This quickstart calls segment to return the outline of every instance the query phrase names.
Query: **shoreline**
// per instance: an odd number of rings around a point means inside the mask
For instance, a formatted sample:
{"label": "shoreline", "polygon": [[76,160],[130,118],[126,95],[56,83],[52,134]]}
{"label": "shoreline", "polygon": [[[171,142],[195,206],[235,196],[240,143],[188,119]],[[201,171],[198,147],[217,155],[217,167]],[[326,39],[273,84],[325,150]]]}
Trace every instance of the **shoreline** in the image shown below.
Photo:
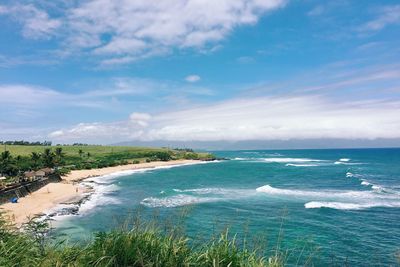
{"label": "shoreline", "polygon": [[0,211],[5,211],[5,217],[11,221],[18,227],[27,222],[31,218],[35,216],[42,215],[62,204],[68,204],[81,202],[86,198],[88,198],[88,194],[93,193],[93,190],[79,183],[89,178],[98,177],[128,171],[150,169],[167,166],[180,166],[198,164],[205,161],[195,160],[174,160],[172,161],[158,161],[146,163],[120,165],[118,166],[86,170],[74,170],[70,173],[62,177],[62,181],[58,183],[50,183],[27,196],[19,199],[17,203],[7,203],[0,205]]}

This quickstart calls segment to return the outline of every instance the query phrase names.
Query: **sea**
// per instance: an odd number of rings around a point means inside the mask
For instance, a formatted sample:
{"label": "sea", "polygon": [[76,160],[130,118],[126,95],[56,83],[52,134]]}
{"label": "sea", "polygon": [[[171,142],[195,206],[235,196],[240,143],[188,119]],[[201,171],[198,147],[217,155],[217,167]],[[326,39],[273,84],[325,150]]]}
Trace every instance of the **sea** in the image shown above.
{"label": "sea", "polygon": [[400,149],[322,149],[318,150],[274,150],[218,151],[213,152],[216,156],[228,159],[180,166],[173,166],[137,171],[127,171],[89,179],[83,182],[96,190],[81,205],[72,208],[67,205],[58,207],[53,218],[54,236],[67,238],[72,242],[89,239],[92,233],[114,229],[139,213],[143,217],[169,221],[177,219],[193,242],[207,240],[228,228],[232,235],[237,234],[237,239],[245,238],[259,243],[267,255],[278,248],[289,266],[306,265],[325,266],[329,265],[364,266],[399,266],[398,256],[400,251]]}

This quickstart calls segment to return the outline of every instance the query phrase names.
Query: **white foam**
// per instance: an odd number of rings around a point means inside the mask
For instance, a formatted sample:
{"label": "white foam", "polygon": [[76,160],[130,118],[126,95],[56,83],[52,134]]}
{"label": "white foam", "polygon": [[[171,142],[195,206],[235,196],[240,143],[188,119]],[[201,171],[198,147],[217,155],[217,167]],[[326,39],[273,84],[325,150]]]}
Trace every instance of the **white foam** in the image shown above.
{"label": "white foam", "polygon": [[113,205],[120,204],[120,201],[114,197],[110,196],[110,194],[119,190],[118,186],[114,184],[108,185],[94,185],[92,184],[94,192],[89,196],[88,200],[82,203],[79,209],[79,213],[81,214],[86,213],[92,210],[96,207],[107,205]]}
{"label": "white foam", "polygon": [[332,202],[324,202],[312,201],[310,202],[304,204],[306,205],[304,205],[306,209],[327,208],[337,209],[342,210],[357,210],[365,208],[367,208],[362,205],[353,203]]}
{"label": "white foam", "polygon": [[361,185],[368,186],[372,184],[366,180],[362,179]]}
{"label": "white foam", "polygon": [[120,204],[117,198],[110,196],[111,193],[119,190],[118,186],[112,184],[115,179],[124,176],[156,170],[161,169],[167,169],[184,166],[201,164],[214,163],[221,162],[219,161],[199,161],[197,162],[193,162],[181,164],[177,164],[165,166],[161,166],[149,168],[141,169],[137,169],[121,171],[106,175],[88,178],[83,181],[82,184],[92,187],[94,192],[90,196],[86,201],[82,203],[79,209],[79,213],[86,213],[99,206]]}
{"label": "white foam", "polygon": [[164,207],[168,208],[188,205],[200,203],[204,203],[209,202],[218,201],[221,199],[215,198],[203,197],[199,197],[182,194],[179,194],[171,197],[161,198],[156,198],[152,197],[143,199],[141,202],[142,205],[153,208],[160,207]]}
{"label": "white foam", "polygon": [[289,163],[284,166],[302,167],[316,167],[320,165],[315,164],[297,164]]}
{"label": "white foam", "polygon": [[324,160],[313,159],[305,158],[265,158],[263,159],[265,162],[272,163],[297,163],[314,162],[323,162]]}
{"label": "white foam", "polygon": [[347,179],[348,178],[354,177],[354,174],[350,172],[347,172],[346,175]]}
{"label": "white foam", "polygon": [[261,192],[270,195],[275,195],[299,197],[307,198],[330,199],[347,199],[351,200],[356,199],[391,199],[400,200],[399,196],[396,194],[390,194],[373,191],[361,190],[363,191],[349,190],[309,190],[289,189],[285,189],[275,188],[269,185],[265,185],[256,189],[257,192]]}
{"label": "white foam", "polygon": [[310,201],[305,204],[305,208],[319,208],[323,207],[339,209],[364,209],[372,207],[400,207],[400,194],[386,190],[380,186],[372,187],[373,191],[359,191],[351,190],[347,191],[341,190],[308,190],[286,189],[282,189],[271,187],[269,184],[256,189],[257,192],[261,192],[273,196],[279,196],[292,197]]}
{"label": "white foam", "polygon": [[398,202],[382,202],[360,203],[356,203],[334,202],[324,202],[312,201],[304,204],[305,208],[309,209],[318,208],[329,208],[343,210],[357,210],[366,209],[374,207],[379,207],[396,208],[400,207],[400,203]]}
{"label": "white foam", "polygon": [[183,190],[179,189],[173,189],[173,191],[181,193],[193,193],[202,195],[207,194],[216,194],[223,195],[241,193],[248,191],[248,190],[233,189],[217,188],[197,188],[195,189],[187,189]]}
{"label": "white foam", "polygon": [[339,164],[344,165],[361,165],[365,163],[348,162],[341,161],[337,161],[333,163],[337,165]]}
{"label": "white foam", "polygon": [[217,188],[197,188],[193,189],[173,189],[174,192],[178,193],[177,195],[166,197],[156,198],[158,197],[149,197],[142,200],[141,204],[151,208],[158,207],[167,207],[165,208],[175,207],[200,203],[224,201],[249,197],[256,194],[255,190],[247,189],[239,189]]}
{"label": "white foam", "polygon": [[341,162],[348,162],[352,159],[346,158],[342,158],[338,160]]}

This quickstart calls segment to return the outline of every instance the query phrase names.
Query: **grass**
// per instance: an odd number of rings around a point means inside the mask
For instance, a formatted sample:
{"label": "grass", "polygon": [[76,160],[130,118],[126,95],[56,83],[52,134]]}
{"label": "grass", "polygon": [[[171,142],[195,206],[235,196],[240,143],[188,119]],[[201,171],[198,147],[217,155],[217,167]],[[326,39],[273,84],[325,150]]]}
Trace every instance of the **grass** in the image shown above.
{"label": "grass", "polygon": [[63,242],[50,242],[46,234],[48,229],[45,223],[33,220],[26,225],[25,231],[19,231],[5,221],[0,215],[0,266],[8,267],[15,266],[112,266],[161,266],[165,267],[186,266],[205,266],[220,267],[224,266],[237,267],[253,267],[263,266],[278,267],[284,265],[284,260],[279,253],[274,252],[268,257],[264,256],[264,251],[254,248],[247,248],[240,245],[247,242],[238,242],[235,236],[230,236],[228,230],[211,240],[200,245],[196,245],[183,235],[179,228],[166,228],[155,223],[143,223],[136,219],[130,229],[124,228],[108,232],[100,232],[95,234],[91,240],[84,244],[71,245]]}
{"label": "grass", "polygon": [[[42,146],[8,145],[3,147],[12,155],[5,160],[0,159],[0,172],[9,177],[14,177],[21,176],[22,172],[30,170],[37,170],[44,167],[52,167],[56,166],[62,168],[61,173],[65,173],[70,170],[79,169],[88,169],[108,167],[133,163],[137,163],[155,161],[165,161],[181,159],[196,159],[207,160],[214,159],[214,156],[208,153],[200,153],[183,150],[174,150],[166,148],[154,148],[121,146],[105,146],[91,145],[73,146],[69,145],[59,146]],[[61,150],[61,154],[55,155],[56,150]],[[45,155],[46,149],[51,151]],[[2,159],[5,152],[2,152]],[[36,156],[35,160],[32,156]],[[36,152],[36,155],[31,154]]]}
{"label": "grass", "polygon": [[[79,156],[79,150],[81,150],[85,153],[89,152],[92,156],[97,157],[108,155],[116,154],[137,153],[144,153],[153,152],[168,151],[168,148],[151,148],[141,147],[119,146],[110,146],[90,145],[85,146],[61,146],[66,156]],[[7,145],[6,148],[12,155],[17,156],[30,156],[32,152],[42,153],[45,148],[54,148],[58,146],[34,146],[12,145]]]}

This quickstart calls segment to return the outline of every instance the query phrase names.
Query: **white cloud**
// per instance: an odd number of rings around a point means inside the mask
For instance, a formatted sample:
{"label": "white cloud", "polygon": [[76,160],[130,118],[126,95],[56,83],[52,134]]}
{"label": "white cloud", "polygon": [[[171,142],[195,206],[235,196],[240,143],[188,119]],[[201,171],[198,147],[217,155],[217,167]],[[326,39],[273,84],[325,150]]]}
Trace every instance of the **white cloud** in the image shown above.
{"label": "white cloud", "polygon": [[238,26],[255,24],[261,16],[265,13],[284,6],[287,0],[190,0],[166,0],[155,3],[144,0],[124,0],[120,1],[108,0],[89,0],[87,1],[79,1],[65,6],[65,11],[60,13],[56,19],[49,16],[50,12],[39,9],[31,4],[17,4],[10,6],[0,6],[0,13],[10,13],[23,24],[23,33],[25,37],[35,37],[52,36],[57,29],[57,35],[63,37],[65,49],[79,50],[91,52],[101,58],[103,65],[109,65],[129,63],[139,59],[167,53],[176,49],[186,49],[191,48],[203,52],[208,49],[212,50],[220,40],[224,39]]}
{"label": "white cloud", "polygon": [[187,82],[191,82],[192,83],[197,82],[201,80],[201,77],[198,75],[190,75],[185,78],[185,79]]}
{"label": "white cloud", "polygon": [[46,11],[38,9],[33,4],[23,5],[17,4],[9,7],[5,6],[0,6],[0,15],[4,14],[12,16],[15,20],[21,23],[23,27],[22,32],[25,37],[34,39],[39,38],[48,38],[54,34],[55,32],[62,24],[61,20],[52,18],[49,15]]}
{"label": "white cloud", "polygon": [[53,101],[62,97],[62,94],[56,91],[50,89],[28,85],[0,85],[0,104],[23,105],[31,105],[38,104],[47,105]]}
{"label": "white cloud", "polygon": [[151,115],[146,113],[139,113],[135,112],[130,115],[130,122],[141,127],[147,127],[151,119]]}
{"label": "white cloud", "polygon": [[[145,141],[158,140],[181,141],[206,141],[227,140],[231,141],[246,140],[275,140],[332,138],[355,139],[400,138],[400,103],[393,101],[371,101],[342,103],[332,102],[316,96],[306,97],[281,97],[269,98],[265,97],[257,98],[234,99],[223,102],[177,112],[171,112],[150,116],[146,114],[132,114],[131,120],[123,122],[109,123],[81,124],[68,130],[62,130],[66,133],[58,138],[63,141],[92,138],[109,139],[111,135],[113,141],[132,139]],[[146,123],[131,123],[132,117],[137,121],[142,121]]]}
{"label": "white cloud", "polygon": [[386,6],[378,9],[378,17],[366,23],[359,28],[359,31],[366,32],[373,31],[377,31],[381,30],[387,26],[392,24],[396,24],[400,23],[400,5],[394,5],[390,6]]}
{"label": "white cloud", "polygon": [[308,16],[318,16],[324,13],[325,9],[323,5],[317,5],[308,12],[307,13]]}

